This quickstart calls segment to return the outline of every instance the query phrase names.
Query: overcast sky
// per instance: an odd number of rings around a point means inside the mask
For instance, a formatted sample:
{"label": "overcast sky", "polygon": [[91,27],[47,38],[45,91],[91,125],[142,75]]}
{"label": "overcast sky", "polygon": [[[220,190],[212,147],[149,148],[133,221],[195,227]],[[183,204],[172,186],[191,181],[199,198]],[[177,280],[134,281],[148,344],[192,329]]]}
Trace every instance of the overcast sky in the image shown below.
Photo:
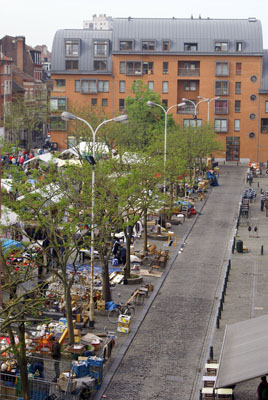
{"label": "overcast sky", "polygon": [[220,1],[214,0],[146,0],[134,0],[132,1],[122,0],[6,0],[0,0],[1,7],[0,18],[0,38],[6,35],[15,36],[22,35],[26,37],[26,43],[33,47],[38,44],[46,44],[51,51],[53,38],[55,33],[58,29],[70,28],[82,29],[84,20],[88,20],[92,19],[93,14],[103,14],[114,17],[139,17],[190,18],[192,14],[194,18],[202,17],[236,19],[254,17],[261,20],[263,31],[264,48],[268,49],[268,0],[224,0]]}

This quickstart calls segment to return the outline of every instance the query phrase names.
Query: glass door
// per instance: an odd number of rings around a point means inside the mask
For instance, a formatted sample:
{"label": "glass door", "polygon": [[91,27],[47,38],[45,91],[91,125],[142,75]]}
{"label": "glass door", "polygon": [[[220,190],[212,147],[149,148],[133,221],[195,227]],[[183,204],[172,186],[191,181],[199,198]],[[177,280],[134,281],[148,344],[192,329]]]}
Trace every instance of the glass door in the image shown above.
{"label": "glass door", "polygon": [[240,157],[240,138],[238,137],[226,137],[226,161],[239,161]]}

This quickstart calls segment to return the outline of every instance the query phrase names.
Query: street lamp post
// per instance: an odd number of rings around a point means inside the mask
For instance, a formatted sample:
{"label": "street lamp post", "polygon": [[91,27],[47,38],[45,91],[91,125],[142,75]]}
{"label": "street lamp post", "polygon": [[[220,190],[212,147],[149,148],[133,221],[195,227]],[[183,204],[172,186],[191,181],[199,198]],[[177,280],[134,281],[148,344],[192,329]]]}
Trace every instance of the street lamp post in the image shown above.
{"label": "street lamp post", "polygon": [[220,96],[219,96],[212,98],[205,98],[201,96],[198,96],[198,98],[203,100],[203,101],[207,102],[208,106],[208,114],[207,119],[208,123],[210,119],[210,103],[213,101],[220,99]]}
{"label": "street lamp post", "polygon": [[197,107],[198,107],[200,103],[205,102],[207,102],[208,99],[203,99],[201,100],[197,103],[196,103],[193,101],[189,99],[183,98],[181,99],[185,102],[188,102],[192,104],[194,107],[194,115],[193,119],[196,120],[197,118]]}
{"label": "street lamp post", "polygon": [[89,323],[89,327],[94,328],[94,298],[93,294],[94,282],[94,238],[95,240],[94,233],[94,223],[95,213],[94,215],[95,201],[95,151],[96,135],[101,126],[108,123],[113,121],[116,122],[120,122],[127,121],[128,117],[127,115],[121,115],[117,117],[111,119],[105,120],[96,127],[95,131],[89,123],[89,122],[75,115],[68,112],[64,112],[61,114],[61,118],[66,121],[74,120],[78,120],[86,124],[90,129],[92,133],[93,139],[92,147],[93,147],[92,151],[93,155],[90,159],[90,163],[93,165],[92,172],[92,191],[91,214],[91,287],[90,300]]}
{"label": "street lamp post", "polygon": [[166,187],[165,172],[166,168],[167,150],[167,117],[168,113],[172,108],[177,107],[181,107],[185,106],[185,103],[181,103],[170,106],[167,110],[161,105],[157,103],[151,101],[147,101],[147,105],[151,107],[152,107],[156,106],[161,108],[165,115],[165,119],[164,138],[164,194],[166,191]]}

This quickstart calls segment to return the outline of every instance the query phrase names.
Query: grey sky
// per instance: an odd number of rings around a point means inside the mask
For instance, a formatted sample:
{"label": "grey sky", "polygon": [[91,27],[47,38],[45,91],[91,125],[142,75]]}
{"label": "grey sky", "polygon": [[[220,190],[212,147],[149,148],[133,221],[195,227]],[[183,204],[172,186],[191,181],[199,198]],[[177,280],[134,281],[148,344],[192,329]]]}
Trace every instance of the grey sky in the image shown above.
{"label": "grey sky", "polygon": [[225,18],[236,19],[254,17],[261,20],[263,31],[264,48],[268,49],[268,0],[224,0],[221,2],[213,0],[193,0],[189,1],[183,0],[146,0],[136,0],[131,2],[124,0],[101,0],[97,1],[87,0],[8,0],[1,0],[0,37],[7,35],[15,36],[22,35],[26,37],[26,43],[31,46],[39,44],[46,44],[50,51],[55,32],[59,29],[70,28],[82,29],[83,25],[83,21],[91,19],[93,14],[105,14],[114,17],[143,17],[190,18],[192,14],[194,18],[198,18],[200,14],[202,18]]}

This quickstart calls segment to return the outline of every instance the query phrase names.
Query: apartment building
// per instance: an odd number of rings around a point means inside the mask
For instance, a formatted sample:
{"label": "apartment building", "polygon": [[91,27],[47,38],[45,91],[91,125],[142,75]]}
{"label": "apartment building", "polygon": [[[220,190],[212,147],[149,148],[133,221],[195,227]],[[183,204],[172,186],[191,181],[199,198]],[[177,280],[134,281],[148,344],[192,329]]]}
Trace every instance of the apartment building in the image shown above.
{"label": "apartment building", "polygon": [[51,140],[57,142],[60,148],[68,147],[68,126],[60,118],[60,111],[70,108],[76,104],[101,107],[110,115],[118,114],[124,109],[126,97],[130,96],[132,83],[138,79],[142,79],[150,89],[160,93],[162,104],[168,108],[179,103],[186,99],[186,106],[172,109],[173,118],[182,126],[199,126],[208,122],[212,125],[219,139],[224,145],[225,151],[219,157],[229,161],[268,161],[268,52],[263,49],[263,42],[261,22],[255,18],[237,20],[193,19],[144,19],[113,19],[113,29],[105,31],[91,30],[59,30],[55,35],[52,50],[52,67],[51,78],[55,84],[51,100],[54,112],[51,118]]}

